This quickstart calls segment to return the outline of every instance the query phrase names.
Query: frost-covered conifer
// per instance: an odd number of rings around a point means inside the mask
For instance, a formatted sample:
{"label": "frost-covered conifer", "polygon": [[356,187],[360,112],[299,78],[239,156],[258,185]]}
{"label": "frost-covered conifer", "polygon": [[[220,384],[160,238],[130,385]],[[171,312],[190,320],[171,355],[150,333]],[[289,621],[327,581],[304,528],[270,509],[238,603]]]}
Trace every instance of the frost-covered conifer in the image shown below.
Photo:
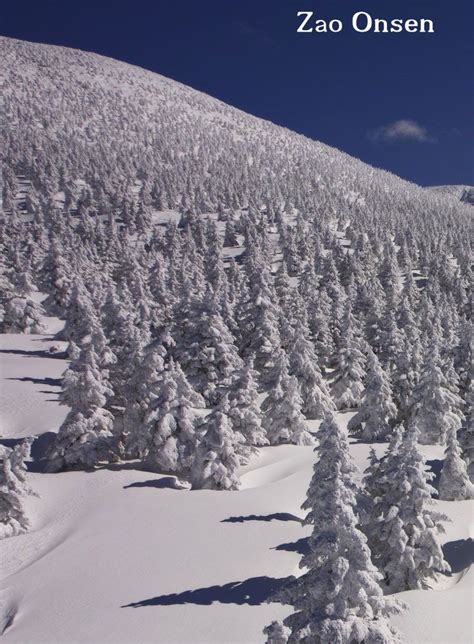
{"label": "frost-covered conifer", "polygon": [[329,412],[335,410],[335,407],[318,365],[314,347],[307,337],[308,331],[300,320],[295,327],[289,351],[290,374],[296,376],[303,403],[302,411],[306,418],[313,419],[323,418]]}
{"label": "frost-covered conifer", "polygon": [[84,466],[92,466],[101,460],[110,458],[112,446],[113,415],[105,408],[113,393],[107,378],[108,372],[99,368],[92,344],[88,344],[82,349],[77,361],[72,363],[63,378],[63,389],[61,395],[61,402],[69,406],[70,410],[49,450],[47,457],[47,470],[53,472],[69,467]]}
{"label": "frost-covered conifer", "polygon": [[2,298],[4,302],[0,302],[0,333],[7,333],[41,334],[45,332],[45,328],[42,317],[45,313],[43,307],[30,298],[14,296],[9,298]]}
{"label": "frost-covered conifer", "polygon": [[258,402],[258,392],[256,380],[257,375],[253,367],[252,361],[248,360],[245,365],[241,368],[235,383],[228,393],[228,401],[229,405],[227,413],[231,420],[235,430],[241,433],[244,438],[247,445],[254,446],[262,446],[268,444],[266,433],[262,425],[262,415]]}
{"label": "frost-covered conifer", "polygon": [[90,297],[81,279],[79,277],[74,284],[66,312],[66,322],[64,328],[59,335],[61,339],[72,340],[80,345],[82,340],[91,333],[93,326],[97,324],[97,315]]}
{"label": "frost-covered conifer", "polygon": [[416,424],[420,432],[420,442],[424,444],[443,444],[450,429],[457,430],[462,424],[464,417],[461,411],[462,402],[459,396],[449,389],[441,371],[439,355],[437,346],[430,346],[425,353],[425,360],[420,379],[413,391],[410,409],[410,422]]}
{"label": "frost-covered conifer", "polygon": [[227,388],[232,385],[242,364],[232,335],[226,326],[219,311],[219,304],[212,287],[209,287],[203,301],[196,301],[195,309],[190,311],[190,318],[177,326],[175,336],[176,342],[175,357],[180,363],[190,382],[196,390],[203,395],[205,399],[213,404],[217,403],[222,392]]}
{"label": "frost-covered conifer", "polygon": [[315,644],[392,644],[401,640],[389,621],[390,615],[401,611],[401,604],[385,596],[379,584],[381,576],[371,561],[366,539],[357,526],[355,470],[350,458],[347,434],[330,415],[322,422],[318,432],[319,446],[315,449],[319,454],[319,461],[315,463],[313,476],[302,508],[309,512],[304,522],[313,527],[309,540],[309,551],[302,558],[299,566],[305,570],[302,576],[277,593],[273,599],[292,605],[296,611],[282,622],[289,632],[275,623],[266,630],[268,644],[276,642]]}
{"label": "frost-covered conifer", "polygon": [[434,474],[426,472],[425,461],[420,452],[417,443],[419,432],[415,425],[405,431],[401,427],[395,430],[386,455],[381,461],[373,458],[364,478],[365,492],[368,502],[361,521],[375,563],[383,574],[387,589],[390,593],[419,588],[427,588],[440,572],[449,572],[449,565],[445,562],[437,534],[443,531],[442,521],[446,519],[444,515],[432,509],[432,495],[436,491],[429,483]]}
{"label": "frost-covered conifer", "polygon": [[231,247],[238,246],[238,239],[236,229],[235,222],[231,214],[228,214],[226,219],[224,236],[223,245],[226,247]]}
{"label": "frost-covered conifer", "polygon": [[206,419],[202,429],[203,433],[195,453],[191,474],[191,481],[193,489],[235,490],[241,486],[237,471],[240,465],[239,448],[244,442],[244,437],[233,428],[231,420],[223,411],[216,409]]}
{"label": "frost-covered conifer", "polygon": [[23,503],[23,496],[34,494],[27,482],[25,462],[29,455],[32,439],[26,439],[12,449],[1,447],[0,461],[0,539],[16,535],[29,530],[29,521],[26,515]]}
{"label": "frost-covered conifer", "polygon": [[348,424],[348,430],[363,440],[385,440],[390,433],[395,419],[397,410],[392,398],[390,382],[382,368],[375,354],[371,350],[368,360],[368,369],[361,401],[356,415],[351,418]]}
{"label": "frost-covered conifer", "polygon": [[363,352],[365,347],[359,335],[356,334],[354,327],[355,326],[354,317],[349,309],[346,315],[342,332],[340,346],[335,359],[334,377],[331,384],[331,394],[338,410],[347,409],[356,407],[360,404],[361,398],[364,388],[363,382],[366,374],[365,369],[366,358]]}
{"label": "frost-covered conifer", "polygon": [[447,440],[447,445],[439,485],[439,499],[450,501],[469,499],[474,498],[474,485],[470,480],[467,469],[466,463],[463,459],[461,449],[457,438],[457,434],[455,430],[451,428],[448,433]]}
{"label": "frost-covered conifer", "polygon": [[458,434],[459,441],[462,451],[462,456],[466,464],[469,477],[472,483],[474,483],[474,380],[471,379],[468,391],[466,393],[466,403],[467,405],[466,420]]}
{"label": "frost-covered conifer", "polygon": [[313,439],[306,426],[305,419],[302,413],[303,401],[300,394],[296,377],[290,376],[288,372],[289,364],[285,352],[281,349],[276,357],[272,380],[275,383],[269,391],[261,406],[263,417],[263,426],[267,433],[267,437],[271,445],[283,443],[291,443],[301,445],[308,445],[314,443]]}
{"label": "frost-covered conifer", "polygon": [[155,341],[136,354],[136,368],[125,386],[125,397],[126,403],[122,416],[125,453],[130,457],[143,458],[147,453],[150,445],[151,437],[149,425],[145,421],[147,415],[153,402],[159,394],[162,376],[165,367],[164,358],[166,354],[166,350],[161,342]]}
{"label": "frost-covered conifer", "polygon": [[156,471],[168,473],[188,473],[191,466],[198,441],[196,428],[200,415],[197,410],[204,408],[204,400],[191,386],[179,365],[171,360],[162,375],[157,387],[156,394],[150,402],[150,407],[144,419],[144,427],[142,433],[142,451],[148,440],[148,452],[145,460],[148,467]]}

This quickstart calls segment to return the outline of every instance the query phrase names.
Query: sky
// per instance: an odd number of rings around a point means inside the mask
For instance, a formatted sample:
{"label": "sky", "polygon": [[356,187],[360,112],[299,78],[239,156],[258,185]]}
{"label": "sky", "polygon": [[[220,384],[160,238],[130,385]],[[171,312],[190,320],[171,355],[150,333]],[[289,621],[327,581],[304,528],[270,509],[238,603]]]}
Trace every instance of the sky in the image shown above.
{"label": "sky", "polygon": [[[155,71],[209,94],[243,110],[340,149],[375,166],[384,168],[421,185],[474,184],[474,51],[472,33],[474,6],[473,0],[401,0],[383,3],[378,0],[108,0],[24,0],[0,3],[0,35],[92,51]],[[374,18],[426,18],[434,20],[435,34],[408,33],[396,34],[356,33],[351,29],[351,17],[357,11],[366,11]],[[314,19],[341,19],[344,26],[341,33],[297,33],[299,11],[314,11]]]}

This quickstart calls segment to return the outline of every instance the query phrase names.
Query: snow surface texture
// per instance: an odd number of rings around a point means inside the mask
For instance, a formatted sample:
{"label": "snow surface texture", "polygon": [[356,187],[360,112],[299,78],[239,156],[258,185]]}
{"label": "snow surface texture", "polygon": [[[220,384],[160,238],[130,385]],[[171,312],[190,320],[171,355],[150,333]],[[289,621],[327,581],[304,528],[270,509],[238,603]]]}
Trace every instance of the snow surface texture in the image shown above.
{"label": "snow surface texture", "polygon": [[[265,625],[290,613],[290,607],[264,601],[291,575],[298,575],[298,563],[309,529],[300,527],[301,505],[311,476],[314,459],[313,448],[287,445],[263,449],[241,472],[242,488],[239,492],[191,491],[174,490],[173,479],[137,470],[133,465],[111,466],[91,472],[71,472],[56,474],[31,474],[30,483],[40,496],[26,500],[32,527],[31,532],[0,542],[3,584],[2,601],[6,609],[4,642],[92,642],[159,642],[189,644],[196,642],[262,642],[262,630]],[[473,501],[435,503],[451,519],[443,536],[444,552],[454,572],[439,587],[429,590],[400,593],[410,610],[392,619],[408,643],[467,644],[472,641],[472,592],[471,550]],[[64,360],[49,357],[46,350],[54,343],[51,336],[2,335],[1,340],[1,374],[2,406],[2,438],[15,438],[56,430],[66,412],[58,405],[53,385],[67,365]],[[367,464],[369,445],[352,443],[351,449],[356,465],[362,470]],[[435,469],[443,457],[443,446],[425,446],[422,450]],[[339,422],[346,423],[351,414],[339,414]],[[377,453],[384,451],[386,444],[378,444]]]}

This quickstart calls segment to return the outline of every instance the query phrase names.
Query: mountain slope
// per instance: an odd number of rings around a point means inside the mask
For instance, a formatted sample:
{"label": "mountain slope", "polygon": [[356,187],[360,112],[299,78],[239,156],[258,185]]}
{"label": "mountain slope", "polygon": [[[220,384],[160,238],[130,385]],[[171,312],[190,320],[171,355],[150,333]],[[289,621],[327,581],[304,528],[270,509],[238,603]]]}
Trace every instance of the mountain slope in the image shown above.
{"label": "mountain slope", "polygon": [[258,206],[288,201],[301,209],[319,211],[323,205],[338,215],[354,210],[360,216],[376,215],[393,221],[423,211],[427,214],[441,204],[450,212],[456,207],[442,195],[427,192],[386,172],[372,168],[336,150],[239,111],[201,93],[153,73],[93,54],[62,48],[0,38],[0,53],[3,61],[5,117],[3,121],[7,167],[4,190],[5,208],[42,198],[51,200],[59,194],[67,200],[77,200],[86,183],[93,194],[89,195],[103,212],[111,205],[118,209],[131,192],[140,193],[143,202],[158,209],[193,206],[199,212],[252,204]]}
{"label": "mountain slope", "polygon": [[440,186],[428,186],[426,189],[441,194],[451,196],[463,202],[474,205],[474,187],[465,185],[444,185]]}
{"label": "mountain slope", "polygon": [[[432,473],[440,473],[446,425],[456,423],[468,402],[471,253],[468,231],[471,209],[451,197],[420,188],[333,149],[243,113],[202,94],[154,74],[92,54],[4,39],[0,43],[4,74],[4,213],[0,220],[0,371],[7,396],[0,396],[1,444],[35,434],[28,480],[40,496],[23,499],[31,530],[0,541],[3,564],[0,632],[10,642],[259,642],[264,625],[289,613],[290,607],[264,601],[294,573],[308,533],[298,520],[315,455],[308,441],[334,402],[340,427],[369,401],[375,409],[369,435],[352,434],[350,452],[362,471],[374,441],[388,439],[395,410],[406,427],[414,420],[430,431],[428,444],[419,446]],[[417,644],[428,629],[431,642],[469,642],[469,501],[433,501],[454,520],[441,538],[454,575],[437,575],[424,551],[418,562],[427,570],[430,591],[407,585],[406,600],[412,609],[396,618],[407,643]],[[206,458],[214,459],[216,477],[192,476],[207,468]],[[379,394],[364,391],[376,374]],[[377,442],[374,449],[381,456],[388,443]],[[403,481],[404,471],[399,468],[393,478]],[[370,369],[364,356],[375,353]]]}

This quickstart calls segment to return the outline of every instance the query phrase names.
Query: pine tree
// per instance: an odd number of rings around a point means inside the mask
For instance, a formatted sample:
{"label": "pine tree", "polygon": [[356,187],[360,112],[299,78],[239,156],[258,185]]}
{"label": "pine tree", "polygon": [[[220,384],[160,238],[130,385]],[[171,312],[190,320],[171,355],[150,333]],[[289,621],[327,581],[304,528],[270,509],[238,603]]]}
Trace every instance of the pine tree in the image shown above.
{"label": "pine tree", "polygon": [[439,499],[450,501],[469,499],[474,498],[474,484],[470,482],[466,464],[462,457],[462,454],[457,437],[457,433],[454,429],[450,429],[447,438],[447,445],[439,485]]}
{"label": "pine tree", "polygon": [[[397,602],[384,596],[379,583],[381,576],[371,561],[366,539],[357,527],[355,470],[350,457],[347,433],[338,425],[333,416],[328,416],[321,424],[318,432],[319,446],[315,449],[319,454],[319,461],[315,463],[312,479],[302,508],[309,511],[304,523],[312,526],[308,553],[301,558],[300,567],[306,570],[298,579],[277,593],[274,599],[292,605],[296,611],[282,622],[291,632],[274,623],[267,631],[269,644],[280,641],[295,644],[301,642],[308,644],[392,644],[401,640],[388,620],[389,616],[401,611],[402,606]],[[272,639],[275,635],[281,639]]]}
{"label": "pine tree", "polygon": [[386,586],[389,593],[419,588],[427,588],[440,572],[449,572],[449,565],[445,562],[437,534],[443,531],[442,521],[446,519],[444,515],[432,509],[432,495],[436,492],[429,482],[434,475],[425,471],[425,462],[417,446],[419,430],[414,426],[405,431],[400,427],[395,430],[386,455],[380,462],[373,457],[364,479],[366,496],[368,503],[361,520],[372,554],[372,559],[384,576]]}
{"label": "pine tree", "polygon": [[240,482],[237,472],[240,465],[240,460],[238,455],[239,447],[244,441],[244,437],[232,427],[231,421],[225,413],[217,409],[206,418],[203,429],[203,434],[196,451],[191,473],[191,481],[193,489],[237,490],[240,486]]}
{"label": "pine tree", "polygon": [[97,316],[90,295],[86,289],[81,279],[79,277],[74,284],[66,311],[66,322],[64,328],[59,335],[60,339],[72,340],[77,344],[81,344],[82,340],[91,334],[93,326],[98,325]]}
{"label": "pine tree", "polygon": [[288,374],[288,360],[284,351],[280,350],[275,360],[275,365],[273,373],[273,380],[275,384],[268,393],[262,404],[261,409],[264,415],[263,424],[270,444],[291,443],[299,445],[308,445],[314,442],[312,436],[308,431],[302,411],[303,401],[299,392],[297,378]]}
{"label": "pine tree", "polygon": [[238,246],[238,238],[237,236],[235,222],[231,214],[229,214],[226,219],[224,236],[223,245],[226,247],[233,247]]}
{"label": "pine tree", "polygon": [[43,307],[30,298],[13,296],[8,298],[0,298],[0,333],[7,333],[45,334],[45,327],[42,319],[45,314]]}
{"label": "pine tree", "polygon": [[371,350],[369,355],[367,376],[361,402],[357,414],[350,419],[348,426],[349,431],[363,440],[385,440],[390,433],[397,411],[392,399],[392,393],[389,380],[382,369],[376,356]]}
{"label": "pine tree", "polygon": [[241,352],[244,358],[253,358],[255,368],[260,377],[260,385],[262,389],[273,384],[272,377],[275,353],[281,348],[281,340],[279,332],[277,298],[268,270],[262,265],[253,266],[252,262],[247,262],[251,265],[246,270],[250,272],[250,278],[251,288],[247,289],[237,311],[237,316],[240,328],[241,346]]}

